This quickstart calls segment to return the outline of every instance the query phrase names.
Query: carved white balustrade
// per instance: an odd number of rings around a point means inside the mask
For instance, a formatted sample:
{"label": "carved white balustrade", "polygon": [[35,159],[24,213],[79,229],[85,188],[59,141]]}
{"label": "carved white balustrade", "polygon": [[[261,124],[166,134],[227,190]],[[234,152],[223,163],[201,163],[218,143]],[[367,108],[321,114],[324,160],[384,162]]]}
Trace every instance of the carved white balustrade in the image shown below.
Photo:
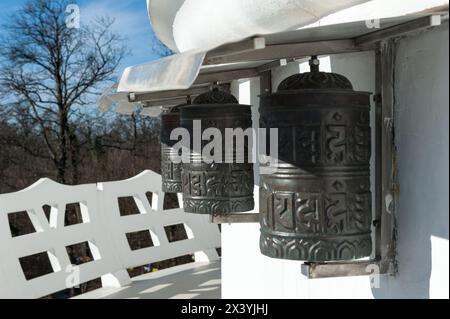
{"label": "carved white balustrade", "polygon": [[[217,225],[209,223],[208,216],[184,213],[182,208],[163,210],[164,194],[161,190],[161,176],[151,171],[145,171],[135,177],[122,181],[72,186],[62,185],[48,179],[42,179],[22,191],[0,195],[0,298],[38,298],[93,279],[101,277],[103,286],[123,286],[131,283],[126,269],[187,254],[194,253],[196,261],[215,260],[219,258],[215,248],[220,247],[220,232]],[[25,277],[19,259],[27,256],[47,252],[54,272],[28,281]],[[8,213],[26,211],[35,229],[34,233],[13,237],[9,226]],[[66,246],[88,242],[94,260],[74,267],[69,259]],[[125,234],[149,229],[154,246],[132,251]],[[66,204],[79,203],[83,223],[69,226],[64,226],[65,210]],[[189,239],[168,242],[164,226],[183,224]],[[118,201],[119,197],[133,197],[139,210],[139,214],[121,216]],[[51,206],[49,221],[44,212],[43,205]],[[152,192],[152,204],[147,201],[146,192]]]}

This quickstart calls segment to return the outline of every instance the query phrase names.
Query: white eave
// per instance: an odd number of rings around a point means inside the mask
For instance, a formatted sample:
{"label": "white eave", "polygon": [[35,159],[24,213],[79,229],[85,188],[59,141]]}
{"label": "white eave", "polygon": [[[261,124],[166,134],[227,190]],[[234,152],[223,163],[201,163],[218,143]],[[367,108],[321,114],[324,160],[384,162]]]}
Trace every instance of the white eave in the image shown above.
{"label": "white eave", "polygon": [[178,50],[174,40],[172,29],[176,14],[181,6],[185,0],[147,0],[147,10],[150,22],[155,33],[160,40],[161,41],[174,52],[178,52]]}
{"label": "white eave", "polygon": [[[366,20],[324,25],[319,22],[301,29],[256,36],[207,50],[194,50],[175,54],[146,64],[130,67],[125,70],[119,83],[116,93],[105,94],[102,98],[104,110],[112,100],[120,105],[121,112],[128,113],[134,111],[137,107],[144,108],[143,113],[152,116],[157,115],[161,106],[172,106],[183,102],[188,95],[192,97],[207,91],[212,82],[227,83],[237,79],[256,77],[276,66],[284,65],[295,60],[314,55],[325,55],[368,50],[373,50],[376,43],[382,40],[403,35],[413,31],[437,26],[448,21],[448,3],[443,6],[434,7],[427,10],[399,16],[382,18],[377,21],[376,28],[370,28],[371,22]],[[330,16],[324,19],[324,23],[331,23]]]}

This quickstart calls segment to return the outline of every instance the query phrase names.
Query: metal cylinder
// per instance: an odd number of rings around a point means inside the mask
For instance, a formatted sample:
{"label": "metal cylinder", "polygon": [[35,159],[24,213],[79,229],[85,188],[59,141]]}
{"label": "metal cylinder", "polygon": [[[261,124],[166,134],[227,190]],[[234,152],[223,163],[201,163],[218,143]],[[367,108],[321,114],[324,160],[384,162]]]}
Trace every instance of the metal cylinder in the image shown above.
{"label": "metal cylinder", "polygon": [[372,248],[370,227],[372,218],[371,206],[370,175],[371,139],[370,134],[370,93],[354,91],[349,80],[339,74],[319,72],[317,65],[318,60],[312,59],[310,72],[294,75],[281,82],[276,93],[262,95],[260,99],[260,126],[267,128],[278,128],[278,161],[275,174],[261,175],[260,196],[260,220],[261,228],[260,247],[262,254],[276,258],[311,261],[351,260],[371,255]]}
{"label": "metal cylinder", "polygon": [[176,163],[171,159],[173,155],[178,155],[176,150],[173,147],[176,141],[170,139],[170,135],[173,129],[179,127],[180,123],[180,107],[183,105],[179,105],[172,108],[172,109],[164,111],[161,115],[161,165],[162,187],[162,191],[166,193],[179,193],[182,191],[181,182],[181,163]]}
{"label": "metal cylinder", "polygon": [[[253,190],[254,186],[253,173],[253,164],[248,160],[247,143],[244,148],[244,153],[240,152],[233,146],[231,153],[224,148],[227,143],[225,130],[229,128],[233,129],[240,128],[244,130],[252,127],[250,106],[238,104],[237,100],[230,94],[216,90],[198,96],[190,106],[181,107],[180,126],[186,129],[191,137],[190,146],[189,163],[182,162],[182,188],[185,213],[211,214],[215,215],[248,211],[254,208]],[[194,138],[200,139],[207,128],[217,128],[220,132],[220,142],[222,153],[220,161],[206,159],[203,153],[195,150],[194,145]],[[200,125],[199,137],[194,131],[194,120]],[[201,140],[201,151],[212,140]],[[227,153],[232,155],[231,161]]]}

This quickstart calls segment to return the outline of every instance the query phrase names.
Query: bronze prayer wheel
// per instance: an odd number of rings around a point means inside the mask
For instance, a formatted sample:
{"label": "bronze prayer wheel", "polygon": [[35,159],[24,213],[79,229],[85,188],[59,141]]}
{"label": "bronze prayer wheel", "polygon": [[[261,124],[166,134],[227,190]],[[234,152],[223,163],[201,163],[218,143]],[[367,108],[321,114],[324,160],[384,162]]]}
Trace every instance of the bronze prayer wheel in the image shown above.
{"label": "bronze prayer wheel", "polygon": [[172,159],[172,155],[178,155],[176,150],[173,147],[177,141],[171,140],[170,137],[172,130],[180,126],[180,107],[183,105],[179,105],[165,111],[161,115],[161,165],[162,187],[162,191],[166,193],[179,193],[182,191],[181,182],[181,163],[175,163]]}
{"label": "bronze prayer wheel", "polygon": [[371,207],[370,174],[371,139],[370,122],[370,93],[354,91],[352,85],[348,79],[339,74],[319,72],[317,60],[311,59],[311,72],[293,75],[281,82],[276,93],[261,95],[260,104],[261,127],[270,128],[278,128],[278,163],[274,174],[261,175],[260,196],[260,220],[261,228],[260,247],[262,254],[276,258],[311,261],[351,260],[371,255],[372,250],[371,233],[372,212]]}
{"label": "bronze prayer wheel", "polygon": [[[253,171],[253,165],[248,159],[246,150],[244,154],[239,154],[234,147],[232,151],[233,161],[225,162],[226,152],[224,148],[226,144],[225,133],[226,128],[240,128],[244,130],[252,127],[250,105],[239,105],[235,97],[228,93],[215,89],[197,97],[190,106],[182,107],[180,119],[181,127],[187,129],[191,137],[190,146],[189,163],[182,162],[182,187],[184,207],[185,212],[203,214],[223,214],[248,211],[254,208],[253,192],[254,188]],[[195,152],[193,147],[194,129],[193,124],[196,119],[201,125],[201,134],[209,127],[217,128],[221,132],[222,158],[221,162],[211,161],[206,161],[204,155]],[[202,149],[211,140],[201,140]],[[244,159],[237,162],[237,158]]]}

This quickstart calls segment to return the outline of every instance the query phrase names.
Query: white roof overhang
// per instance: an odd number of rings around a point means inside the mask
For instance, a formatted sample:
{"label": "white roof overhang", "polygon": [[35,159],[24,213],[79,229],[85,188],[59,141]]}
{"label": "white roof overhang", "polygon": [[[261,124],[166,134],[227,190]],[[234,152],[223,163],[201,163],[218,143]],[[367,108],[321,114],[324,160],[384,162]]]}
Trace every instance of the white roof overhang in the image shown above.
{"label": "white roof overhang", "polygon": [[104,93],[100,102],[103,110],[109,109],[112,104],[119,105],[119,112],[129,113],[138,108],[144,108],[143,113],[152,116],[158,115],[161,106],[172,106],[185,101],[186,96],[195,96],[207,90],[212,82],[228,83],[234,80],[255,77],[275,67],[312,55],[323,55],[372,50],[375,43],[381,40],[402,35],[413,31],[437,26],[448,21],[448,4],[429,9],[425,11],[394,17],[380,18],[376,28],[368,28],[368,20],[326,25],[315,25],[297,30],[273,33],[261,36],[255,36],[207,50],[194,50],[175,54],[147,64],[129,67],[124,71],[116,92]]}

